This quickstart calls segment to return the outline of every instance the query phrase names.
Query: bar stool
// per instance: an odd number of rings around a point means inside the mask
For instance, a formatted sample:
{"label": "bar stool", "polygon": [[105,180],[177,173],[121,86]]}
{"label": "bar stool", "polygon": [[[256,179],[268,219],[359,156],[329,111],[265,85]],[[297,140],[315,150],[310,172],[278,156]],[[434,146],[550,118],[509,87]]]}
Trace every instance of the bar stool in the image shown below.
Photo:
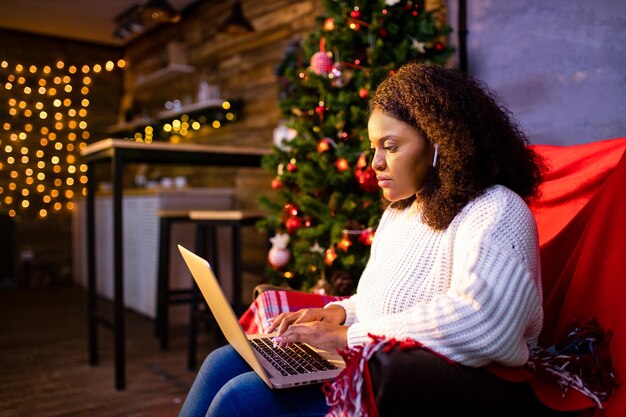
{"label": "bar stool", "polygon": [[[238,316],[243,312],[241,296],[242,292],[242,248],[241,231],[242,227],[253,225],[265,216],[263,212],[250,210],[246,211],[238,210],[196,210],[188,212],[189,218],[197,225],[196,244],[197,253],[201,255],[206,254],[219,280],[219,275],[217,229],[221,227],[229,227],[232,231],[232,251],[233,309]],[[191,303],[188,342],[188,357],[187,366],[189,370],[195,370],[197,365],[197,347],[198,325],[200,321],[208,321],[212,324],[213,318],[208,309],[203,310],[200,308],[202,296],[194,280],[191,296]],[[211,254],[207,253],[205,244],[208,240],[211,247]],[[215,337],[221,337],[221,333],[215,333]]]}
{"label": "bar stool", "polygon": [[159,219],[159,245],[157,275],[157,305],[155,325],[155,335],[160,341],[160,346],[162,350],[168,349],[169,327],[169,306],[173,304],[182,304],[191,302],[192,288],[182,289],[170,289],[169,284],[170,250],[172,227],[175,223],[183,223],[190,222],[189,211],[183,210],[160,210],[156,212]]}

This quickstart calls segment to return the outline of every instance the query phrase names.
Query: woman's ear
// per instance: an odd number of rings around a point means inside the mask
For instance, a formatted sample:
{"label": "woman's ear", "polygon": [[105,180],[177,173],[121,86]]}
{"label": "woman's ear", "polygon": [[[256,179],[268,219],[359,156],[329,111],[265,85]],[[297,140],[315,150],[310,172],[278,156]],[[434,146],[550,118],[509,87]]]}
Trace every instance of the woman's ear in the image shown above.
{"label": "woman's ear", "polygon": [[434,151],[432,165],[434,167],[436,167],[438,158],[438,144],[434,144]]}

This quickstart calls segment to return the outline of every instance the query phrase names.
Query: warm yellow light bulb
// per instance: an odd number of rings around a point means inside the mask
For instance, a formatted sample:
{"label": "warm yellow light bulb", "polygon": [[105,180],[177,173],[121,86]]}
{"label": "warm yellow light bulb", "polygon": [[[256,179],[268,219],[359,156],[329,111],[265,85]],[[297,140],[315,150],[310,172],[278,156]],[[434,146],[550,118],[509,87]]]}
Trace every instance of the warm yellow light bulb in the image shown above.
{"label": "warm yellow light bulb", "polygon": [[101,72],[102,68],[101,65],[97,64],[96,63],[93,67],[93,71],[96,73],[97,73]]}
{"label": "warm yellow light bulb", "polygon": [[47,195],[45,196],[43,196],[42,201],[47,204],[51,202],[51,197]]}
{"label": "warm yellow light bulb", "polygon": [[87,65],[83,65],[81,69],[82,72],[86,74],[87,73],[89,73],[90,69],[91,68]]}
{"label": "warm yellow light bulb", "polygon": [[21,204],[23,208],[28,208],[30,204],[28,200],[23,200]]}
{"label": "warm yellow light bulb", "polygon": [[65,85],[64,90],[65,92],[70,93],[72,90],[72,86],[70,84],[66,84],[68,85]]}
{"label": "warm yellow light bulb", "polygon": [[37,174],[37,179],[41,181],[43,181],[45,178],[45,174],[41,172]]}
{"label": "warm yellow light bulb", "polygon": [[43,69],[43,71],[45,74],[49,74],[51,72],[51,68],[49,66],[45,66]]}
{"label": "warm yellow light bulb", "polygon": [[56,142],[54,146],[55,149],[58,150],[62,150],[63,146],[64,145],[60,142]]}
{"label": "warm yellow light bulb", "polygon": [[41,95],[46,94],[47,91],[45,87],[39,87],[38,92]]}
{"label": "warm yellow light bulb", "polygon": [[61,203],[57,202],[53,205],[54,210],[58,211],[61,210],[62,206]]}
{"label": "warm yellow light bulb", "polygon": [[39,114],[39,117],[42,119],[46,119],[47,117],[47,112],[43,111],[42,110]]}
{"label": "warm yellow light bulb", "polygon": [[68,69],[68,73],[69,71],[72,75],[73,74],[77,72],[77,70],[76,66],[70,66]]}
{"label": "warm yellow light bulb", "polygon": [[91,83],[91,78],[87,76],[85,77],[83,77],[83,84],[88,85]]}
{"label": "warm yellow light bulb", "polygon": [[105,65],[105,69],[108,71],[112,71],[114,69],[115,65],[112,61],[107,61]]}
{"label": "warm yellow light bulb", "polygon": [[117,62],[118,67],[120,68],[124,68],[126,65],[126,61],[123,59],[119,59]]}
{"label": "warm yellow light bulb", "polygon": [[64,66],[65,65],[63,61],[58,61],[56,65],[58,69],[62,69]]}
{"label": "warm yellow light bulb", "polygon": [[41,218],[45,218],[47,215],[48,214],[46,209],[40,209],[39,214],[39,215]]}

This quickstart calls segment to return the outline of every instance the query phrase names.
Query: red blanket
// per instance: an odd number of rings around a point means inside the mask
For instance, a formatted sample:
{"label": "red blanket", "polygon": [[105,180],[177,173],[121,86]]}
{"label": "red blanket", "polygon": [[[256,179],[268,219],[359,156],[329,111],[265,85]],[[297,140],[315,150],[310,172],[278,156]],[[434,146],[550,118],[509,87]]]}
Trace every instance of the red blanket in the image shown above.
{"label": "red blanket", "polygon": [[[595,316],[603,328],[613,334],[610,347],[613,366],[619,375],[626,379],[626,156],[626,138],[564,147],[538,145],[533,148],[546,159],[550,171],[541,187],[542,197],[531,205],[538,226],[542,265],[542,276],[544,292],[545,322],[541,338],[541,346],[548,346],[559,340],[573,321],[583,322]],[[250,334],[262,330],[267,324],[267,319],[283,311],[294,311],[300,308],[324,306],[331,297],[293,292],[271,292],[260,295],[240,320]],[[540,399],[549,406],[560,410],[584,409],[594,405],[591,400],[571,389],[564,398],[557,387],[537,381],[520,368],[501,368],[492,367],[493,371],[504,378],[514,380],[528,380]],[[604,417],[626,417],[626,388],[617,390],[605,406]]]}

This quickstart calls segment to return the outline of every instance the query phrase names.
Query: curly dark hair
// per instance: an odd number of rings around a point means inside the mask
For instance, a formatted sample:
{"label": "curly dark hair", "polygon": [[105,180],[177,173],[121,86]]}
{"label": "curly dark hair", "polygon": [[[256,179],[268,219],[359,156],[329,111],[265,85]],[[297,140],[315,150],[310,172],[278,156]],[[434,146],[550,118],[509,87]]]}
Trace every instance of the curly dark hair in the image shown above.
{"label": "curly dark hair", "polygon": [[[541,158],[527,146],[528,141],[508,110],[498,103],[495,97],[483,83],[460,71],[438,65],[412,63],[404,66],[379,85],[370,101],[370,110],[379,109],[386,114],[417,128],[427,141],[438,145],[438,161],[435,169],[430,170],[419,193],[424,221],[434,229],[445,229],[466,204],[493,185],[500,184],[514,191],[528,202],[538,194],[538,187],[545,168]],[[413,198],[394,203],[392,207],[406,207],[414,202]]]}

